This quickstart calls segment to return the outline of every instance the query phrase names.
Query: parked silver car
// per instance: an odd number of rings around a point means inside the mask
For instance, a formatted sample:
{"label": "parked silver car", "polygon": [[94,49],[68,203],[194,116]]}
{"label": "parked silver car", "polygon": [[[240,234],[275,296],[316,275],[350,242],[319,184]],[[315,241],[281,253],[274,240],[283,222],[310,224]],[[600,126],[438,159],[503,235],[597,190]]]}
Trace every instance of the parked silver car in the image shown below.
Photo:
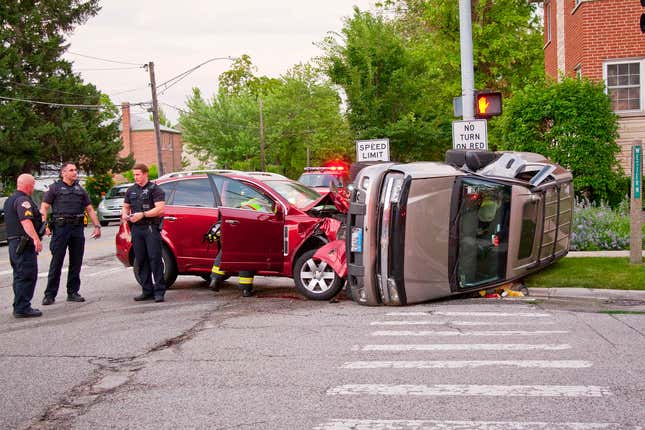
{"label": "parked silver car", "polygon": [[120,219],[124,198],[127,190],[133,183],[129,183],[127,184],[122,184],[112,187],[106,194],[98,206],[98,210],[97,210],[99,221],[102,226],[106,226],[111,221],[119,221]]}

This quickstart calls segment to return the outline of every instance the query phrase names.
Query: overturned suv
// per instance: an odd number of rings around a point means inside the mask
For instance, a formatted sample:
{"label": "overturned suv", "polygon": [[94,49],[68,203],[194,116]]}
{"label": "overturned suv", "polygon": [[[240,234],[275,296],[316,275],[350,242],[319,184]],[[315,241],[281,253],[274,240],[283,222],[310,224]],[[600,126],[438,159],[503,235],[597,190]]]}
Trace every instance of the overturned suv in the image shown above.
{"label": "overturned suv", "polygon": [[347,239],[345,243],[330,244],[316,254],[348,280],[348,288],[354,300],[365,305],[406,305],[460,293],[497,286],[522,277],[554,262],[568,253],[572,218],[573,187],[571,173],[538,154],[513,152],[447,151],[446,163],[424,162],[405,164],[386,163],[367,167],[361,171],[354,182],[355,188],[351,195],[347,226]]}

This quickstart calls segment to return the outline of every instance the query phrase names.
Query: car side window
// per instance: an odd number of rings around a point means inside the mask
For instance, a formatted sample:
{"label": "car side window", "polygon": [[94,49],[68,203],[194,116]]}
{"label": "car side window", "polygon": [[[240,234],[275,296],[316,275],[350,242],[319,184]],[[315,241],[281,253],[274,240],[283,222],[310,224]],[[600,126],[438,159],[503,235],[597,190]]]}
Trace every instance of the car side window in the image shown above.
{"label": "car side window", "polygon": [[222,205],[225,207],[252,210],[263,212],[274,212],[275,203],[272,199],[253,187],[236,180],[229,179],[225,179],[222,184],[221,194],[222,196]]}
{"label": "car side window", "polygon": [[166,204],[173,204],[173,195],[175,183],[173,182],[168,182],[170,183],[165,183],[158,186],[164,191],[165,200]]}
{"label": "car side window", "polygon": [[182,206],[207,207],[214,207],[215,203],[213,191],[207,178],[199,178],[197,179],[189,179],[176,181],[175,186],[174,193],[171,205]]}

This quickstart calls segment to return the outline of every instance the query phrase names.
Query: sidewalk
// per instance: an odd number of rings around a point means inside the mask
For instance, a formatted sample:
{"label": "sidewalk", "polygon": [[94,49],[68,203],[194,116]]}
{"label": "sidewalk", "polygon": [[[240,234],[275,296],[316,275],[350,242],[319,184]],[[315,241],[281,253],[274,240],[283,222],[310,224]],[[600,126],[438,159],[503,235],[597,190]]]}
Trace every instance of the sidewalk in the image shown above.
{"label": "sidewalk", "polygon": [[[576,258],[579,257],[624,257],[628,258],[630,254],[630,250],[623,250],[619,251],[571,251],[565,256],[568,257]],[[641,252],[645,258],[645,250]]]}

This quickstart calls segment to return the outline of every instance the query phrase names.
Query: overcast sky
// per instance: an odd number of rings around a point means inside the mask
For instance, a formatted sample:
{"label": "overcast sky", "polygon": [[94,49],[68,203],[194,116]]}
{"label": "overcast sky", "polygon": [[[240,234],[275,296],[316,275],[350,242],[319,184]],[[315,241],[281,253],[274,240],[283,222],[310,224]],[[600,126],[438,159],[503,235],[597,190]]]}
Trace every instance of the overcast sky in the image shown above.
{"label": "overcast sky", "polygon": [[[155,63],[156,80],[159,84],[213,57],[235,57],[248,53],[257,69],[257,74],[278,77],[296,64],[308,61],[322,52],[313,44],[321,40],[330,31],[341,31],[343,19],[352,15],[354,4],[364,11],[373,7],[374,0],[239,0],[235,1],[213,0],[103,0],[101,12],[79,28],[68,38],[71,45],[65,57],[74,63],[74,70],[80,73],[85,81],[94,84],[117,104],[126,101],[133,103],[151,101],[148,72],[134,65],[105,62],[85,57],[91,56],[133,64]],[[218,75],[229,68],[231,61],[217,60],[202,67],[158,97],[160,105],[174,124],[179,113],[168,105],[182,108],[193,87],[199,87],[204,97],[210,98],[216,91]],[[147,116],[141,108],[132,110],[135,115]]]}

